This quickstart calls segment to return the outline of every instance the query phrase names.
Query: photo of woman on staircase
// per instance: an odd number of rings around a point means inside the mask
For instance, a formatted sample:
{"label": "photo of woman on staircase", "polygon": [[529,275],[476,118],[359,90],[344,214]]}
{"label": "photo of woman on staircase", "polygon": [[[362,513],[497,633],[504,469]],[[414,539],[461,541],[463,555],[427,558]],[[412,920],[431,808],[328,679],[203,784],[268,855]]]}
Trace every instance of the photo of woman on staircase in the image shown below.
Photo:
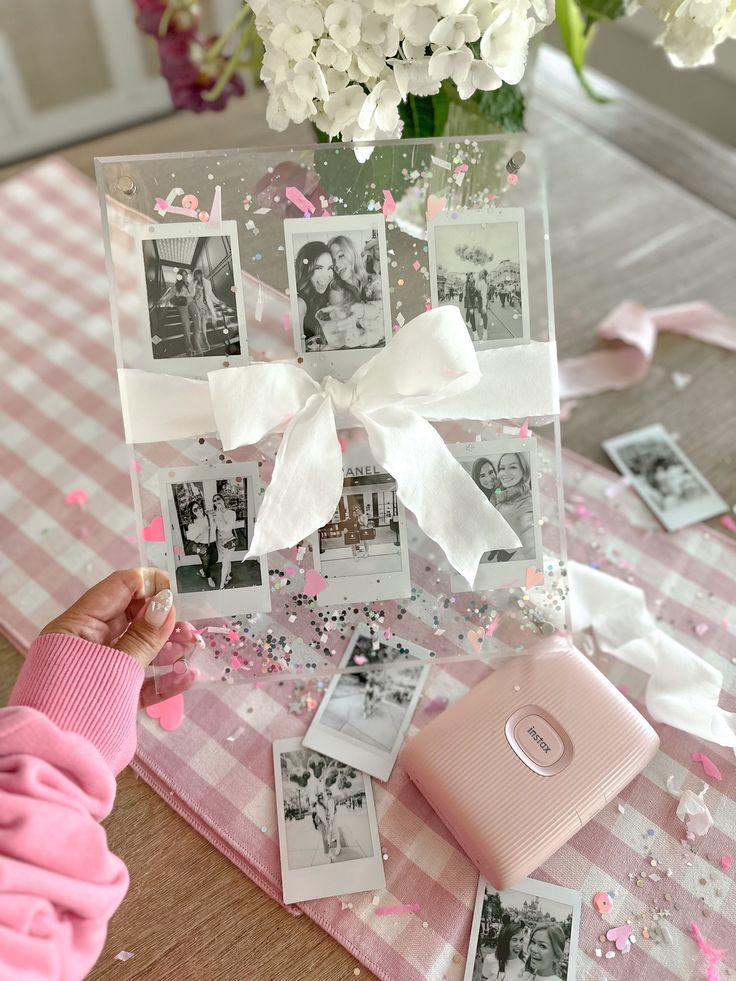
{"label": "photo of woman on staircase", "polygon": [[188,232],[188,225],[153,226],[153,231],[139,232],[146,306],[151,338],[150,365],[171,370],[172,365],[184,366],[191,359],[212,359],[207,368],[224,359],[238,359],[247,352],[242,284],[235,222],[220,223],[215,234],[200,222]]}

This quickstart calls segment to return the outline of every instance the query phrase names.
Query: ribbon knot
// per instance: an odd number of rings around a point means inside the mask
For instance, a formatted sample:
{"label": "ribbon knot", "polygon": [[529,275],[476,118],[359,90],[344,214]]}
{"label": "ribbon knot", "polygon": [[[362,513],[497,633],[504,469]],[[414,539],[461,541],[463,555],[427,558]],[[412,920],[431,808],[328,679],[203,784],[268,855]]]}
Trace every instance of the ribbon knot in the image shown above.
{"label": "ribbon knot", "polygon": [[345,382],[328,375],[323,379],[322,387],[326,395],[332,402],[339,426],[342,420],[347,420],[351,413],[351,409],[357,398],[357,386],[351,382]]}
{"label": "ribbon knot", "polygon": [[330,521],[343,492],[343,460],[336,429],[361,425],[365,429],[373,460],[395,479],[399,500],[411,511],[423,532],[441,546],[451,564],[472,585],[483,552],[495,549],[513,550],[521,546],[517,535],[452,454],[430,420],[482,420],[553,416],[558,410],[555,344],[537,342],[476,353],[459,309],[447,305],[424,313],[404,325],[387,346],[365,361],[346,382],[327,376],[321,384],[297,364],[284,362],[256,363],[209,372],[206,381],[127,369],[119,371],[126,436],[129,442],[165,441],[190,438],[217,431],[225,452],[261,441],[268,434],[284,431],[270,482],[262,499],[248,558],[292,547]]}

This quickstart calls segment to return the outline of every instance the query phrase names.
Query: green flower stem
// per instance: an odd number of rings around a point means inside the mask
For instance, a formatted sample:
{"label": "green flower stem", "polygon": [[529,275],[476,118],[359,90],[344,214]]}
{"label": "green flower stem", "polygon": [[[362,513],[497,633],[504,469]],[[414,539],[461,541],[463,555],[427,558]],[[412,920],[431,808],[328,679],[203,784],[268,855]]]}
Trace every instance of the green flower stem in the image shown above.
{"label": "green flower stem", "polygon": [[246,18],[250,17],[251,12],[247,4],[243,4],[239,12],[231,21],[225,29],[220,37],[215,41],[206,49],[203,60],[206,62],[216,60],[220,55],[226,44],[241,25]]}
{"label": "green flower stem", "polygon": [[241,56],[249,41],[255,20],[250,19],[242,30],[240,38],[233,52],[229,58],[215,84],[212,88],[201,93],[201,97],[206,101],[215,101],[221,94],[225,86],[237,71],[240,64]]}

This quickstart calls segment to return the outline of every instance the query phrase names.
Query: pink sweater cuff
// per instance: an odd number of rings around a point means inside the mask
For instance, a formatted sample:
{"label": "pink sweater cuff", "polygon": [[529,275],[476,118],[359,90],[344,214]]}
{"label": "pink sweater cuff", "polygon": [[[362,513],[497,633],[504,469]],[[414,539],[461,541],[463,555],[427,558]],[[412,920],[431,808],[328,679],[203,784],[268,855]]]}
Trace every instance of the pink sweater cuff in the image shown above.
{"label": "pink sweater cuff", "polygon": [[124,652],[69,635],[56,633],[40,635],[35,641],[21,670],[8,704],[28,706],[42,712],[61,729],[81,735],[96,747],[114,774],[118,774],[132,759],[136,746],[135,722],[144,670],[140,664]]}

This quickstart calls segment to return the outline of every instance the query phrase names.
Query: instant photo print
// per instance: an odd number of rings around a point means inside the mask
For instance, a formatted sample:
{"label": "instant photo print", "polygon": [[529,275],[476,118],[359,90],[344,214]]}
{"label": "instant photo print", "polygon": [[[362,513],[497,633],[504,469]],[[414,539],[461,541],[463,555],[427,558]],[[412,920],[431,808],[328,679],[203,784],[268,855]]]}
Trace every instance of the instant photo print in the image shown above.
{"label": "instant photo print", "polygon": [[660,745],[656,733],[631,704],[586,657],[564,639],[554,639],[534,653],[509,660],[410,740],[399,757],[402,765],[481,873],[497,889],[508,889],[541,865],[613,798],[649,763]]}
{"label": "instant photo print", "polygon": [[396,637],[386,638],[364,626],[356,628],[340,665],[345,671],[333,678],[324,695],[304,740],[304,746],[324,752],[345,763],[351,764],[382,781],[388,780],[410,724],[430,668],[428,650]]}

